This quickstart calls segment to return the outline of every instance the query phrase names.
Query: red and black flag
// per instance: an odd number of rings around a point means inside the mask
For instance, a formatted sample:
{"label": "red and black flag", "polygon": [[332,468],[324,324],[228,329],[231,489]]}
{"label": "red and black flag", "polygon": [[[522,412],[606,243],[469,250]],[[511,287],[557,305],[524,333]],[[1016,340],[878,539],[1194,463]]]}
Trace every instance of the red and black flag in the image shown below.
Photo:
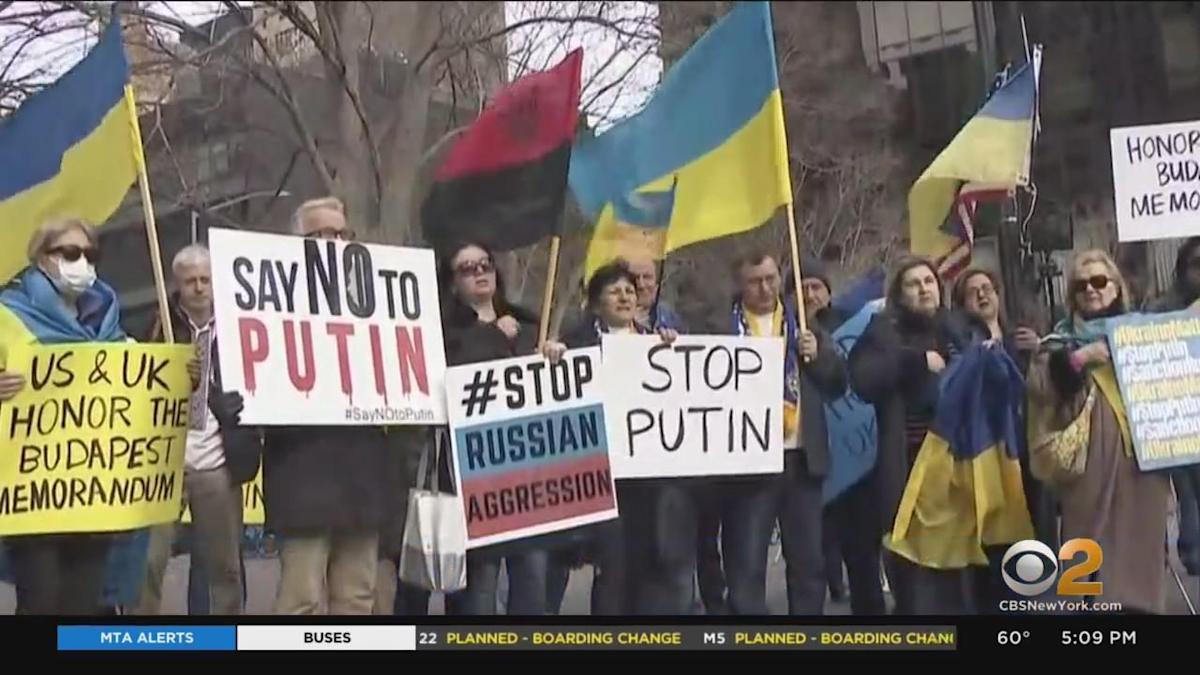
{"label": "red and black flag", "polygon": [[479,240],[501,251],[528,246],[558,231],[564,204],[572,146],[579,114],[582,49],[575,49],[555,68],[523,77],[500,92],[452,148],[436,172],[430,194],[422,205],[421,214],[425,239],[434,246],[467,239]]}

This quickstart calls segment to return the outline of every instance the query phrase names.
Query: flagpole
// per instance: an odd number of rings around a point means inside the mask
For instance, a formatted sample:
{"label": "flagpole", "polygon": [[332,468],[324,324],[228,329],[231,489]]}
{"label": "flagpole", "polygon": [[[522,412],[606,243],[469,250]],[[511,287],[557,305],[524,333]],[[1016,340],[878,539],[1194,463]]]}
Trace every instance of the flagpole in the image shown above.
{"label": "flagpole", "polygon": [[165,279],[157,230],[145,160],[138,116],[132,86],[127,84],[124,90],[124,97],[130,118],[131,132],[133,140],[135,160],[153,273],[155,281],[158,309],[164,340],[168,343],[174,343],[174,333],[169,311]]}
{"label": "flagpole", "polygon": [[556,235],[551,238],[548,266],[547,280],[545,286],[541,311],[537,345],[543,345],[548,337],[551,310],[558,269],[561,240],[560,236]]}
{"label": "flagpole", "polygon": [[794,279],[798,325],[801,331],[807,331],[808,327],[801,282],[803,277],[800,262],[798,236],[793,205],[790,201],[786,206],[791,253],[793,263],[792,267]]}

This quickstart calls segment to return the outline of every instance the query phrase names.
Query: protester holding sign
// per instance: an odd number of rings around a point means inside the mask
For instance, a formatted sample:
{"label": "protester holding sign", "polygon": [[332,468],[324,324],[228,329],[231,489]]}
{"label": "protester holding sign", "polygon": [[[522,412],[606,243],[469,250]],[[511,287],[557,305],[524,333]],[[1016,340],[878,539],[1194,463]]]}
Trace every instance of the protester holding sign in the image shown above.
{"label": "protester holding sign", "polygon": [[[921,257],[903,257],[897,264],[888,283],[885,309],[875,316],[849,355],[849,369],[852,386],[861,398],[876,407],[878,447],[875,481],[881,532],[891,532],[914,461],[937,410],[940,377],[950,360],[969,344],[969,332],[961,320],[944,307],[945,291],[933,263]],[[895,614],[961,614],[970,610],[974,600],[963,592],[969,587],[962,570],[941,570],[920,566],[890,552],[884,559],[895,601]]]}
{"label": "protester holding sign", "polygon": [[[654,555],[650,549],[656,543],[655,536],[661,533],[654,526],[654,486],[643,481],[618,480],[616,484],[618,507],[626,516],[590,527],[588,547],[595,566],[591,597],[592,615],[625,615],[634,613],[639,607],[638,590],[631,575],[635,569],[648,568],[647,557]],[[558,360],[566,349],[599,346],[605,334],[651,334],[651,329],[636,322],[637,278],[622,260],[598,268],[587,283],[587,311],[582,321],[564,334],[564,343],[550,342],[543,346],[543,351],[552,362]],[[655,570],[673,579],[685,577],[690,592],[695,566],[691,559],[696,549],[695,541],[688,541],[689,550],[679,552],[682,562],[668,571]],[[561,560],[556,560],[555,568],[550,573],[553,587],[550,600],[560,602],[570,571],[561,567]],[[664,342],[670,343],[678,336],[674,330],[663,328],[658,331]]]}
{"label": "protester holding sign", "polygon": [[[439,264],[439,279],[447,363],[452,366],[496,360],[536,353],[538,319],[536,314],[508,302],[502,277],[490,249],[481,244],[465,243],[450,248]],[[447,598],[448,613],[472,616],[496,614],[498,581],[501,563],[505,561],[508,575],[507,613],[514,615],[543,615],[546,609],[548,551],[523,542],[469,550],[467,554],[467,588]]]}
{"label": "protester holding sign", "polygon": [[[240,393],[223,391],[215,338],[210,256],[206,247],[195,243],[179,251],[171,264],[176,291],[169,300],[173,333],[177,343],[192,344],[202,339],[208,343],[196,346],[209,357],[201,360],[201,384],[196,395],[204,395],[200,424],[193,421],[185,450],[184,492],[193,517],[191,564],[201,570],[209,598],[210,615],[236,615],[242,612],[243,594],[241,547],[243,522],[242,484],[252,481],[258,472],[262,448],[258,431],[239,425],[239,416],[243,403]],[[151,535],[154,539],[166,538],[167,542],[153,542],[141,607],[148,614],[157,614],[161,603],[161,585],[175,529],[174,523],[153,528]],[[150,340],[162,340],[161,316],[158,317]]]}
{"label": "protester holding sign", "polygon": [[818,615],[823,613],[825,582],[821,530],[822,511],[821,482],[829,464],[828,441],[824,403],[842,396],[846,388],[845,365],[823,328],[814,324],[801,331],[794,308],[783,300],[780,268],[773,255],[756,250],[739,257],[733,268],[739,292],[732,305],[729,335],[785,338],[783,409],[784,474],[777,476],[747,476],[721,477],[719,487],[722,518],[722,550],[729,591],[729,603],[731,614],[767,615],[766,594],[767,557],[774,521],[779,519],[787,563],[789,614]]}
{"label": "protester holding sign", "polygon": [[[1036,418],[1031,430],[1031,445],[1050,433],[1065,429],[1090,408],[1082,428],[1087,429],[1087,442],[1077,450],[1085,455],[1081,471],[1066,471],[1055,486],[1061,501],[1063,541],[1081,537],[1096,540],[1105,557],[1095,580],[1104,583],[1104,601],[1119,603],[1125,611],[1161,613],[1166,575],[1165,545],[1170,489],[1165,473],[1141,473],[1136,462],[1127,412],[1118,388],[1102,320],[1127,313],[1131,297],[1122,274],[1107,253],[1096,249],[1076,255],[1067,274],[1069,316],[1057,324],[1045,350],[1037,355],[1028,375],[1029,410]],[[1037,456],[1030,458],[1036,471],[1039,465]]]}
{"label": "protester holding sign", "polygon": [[[93,227],[80,219],[49,221],[36,230],[28,245],[29,266],[0,294],[0,403],[6,403],[29,385],[22,376],[4,371],[10,348],[26,344],[44,344],[123,342],[127,339],[121,327],[118,297],[112,288],[96,277],[95,266],[100,251]],[[35,534],[5,537],[16,586],[19,614],[93,615],[100,612],[112,533]],[[144,563],[144,547],[121,560],[122,569],[112,571],[120,580],[128,577],[126,565],[139,570]]]}
{"label": "protester holding sign", "polygon": [[[1200,575],[1200,464],[1173,469],[1171,475],[1179,504],[1179,526],[1178,549],[1179,557],[1189,575]],[[1150,309],[1155,313],[1200,309],[1197,304],[1200,299],[1200,237],[1190,237],[1183,243],[1178,252],[1174,273],[1174,284]]]}
{"label": "protester holding sign", "polygon": [[[263,464],[264,494],[267,527],[280,536],[281,578],[275,609],[278,614],[317,614],[324,605],[330,615],[370,615],[374,604],[379,532],[386,518],[384,491],[400,487],[385,484],[387,447],[383,429],[377,426],[270,426],[265,433]],[[295,233],[310,239],[348,241],[355,236],[347,223],[342,202],[334,197],[307,201],[296,210],[292,223]]]}

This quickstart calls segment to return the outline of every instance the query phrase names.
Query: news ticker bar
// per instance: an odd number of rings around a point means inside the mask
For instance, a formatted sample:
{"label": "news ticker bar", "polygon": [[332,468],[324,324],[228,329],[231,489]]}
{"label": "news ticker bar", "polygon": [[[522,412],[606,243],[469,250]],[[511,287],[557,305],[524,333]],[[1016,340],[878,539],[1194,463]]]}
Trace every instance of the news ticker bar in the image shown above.
{"label": "news ticker bar", "polygon": [[562,626],[465,627],[398,625],[351,625],[127,626],[59,626],[56,633],[58,651],[340,651],[571,650],[711,650],[736,649],[827,650],[955,650],[959,643],[955,626],[765,626],[761,627],[669,626],[578,627]]}

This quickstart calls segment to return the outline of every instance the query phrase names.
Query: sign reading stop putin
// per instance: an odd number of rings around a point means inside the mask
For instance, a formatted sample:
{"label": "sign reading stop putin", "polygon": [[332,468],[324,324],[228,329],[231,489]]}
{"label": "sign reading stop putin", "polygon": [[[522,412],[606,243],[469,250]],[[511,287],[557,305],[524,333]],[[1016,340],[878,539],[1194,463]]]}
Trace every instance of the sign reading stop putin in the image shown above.
{"label": "sign reading stop putin", "polygon": [[242,392],[245,403],[241,422],[252,425],[393,425],[446,423],[444,376],[446,369],[434,257],[430,250],[214,229],[209,231],[219,361],[225,389]]}

